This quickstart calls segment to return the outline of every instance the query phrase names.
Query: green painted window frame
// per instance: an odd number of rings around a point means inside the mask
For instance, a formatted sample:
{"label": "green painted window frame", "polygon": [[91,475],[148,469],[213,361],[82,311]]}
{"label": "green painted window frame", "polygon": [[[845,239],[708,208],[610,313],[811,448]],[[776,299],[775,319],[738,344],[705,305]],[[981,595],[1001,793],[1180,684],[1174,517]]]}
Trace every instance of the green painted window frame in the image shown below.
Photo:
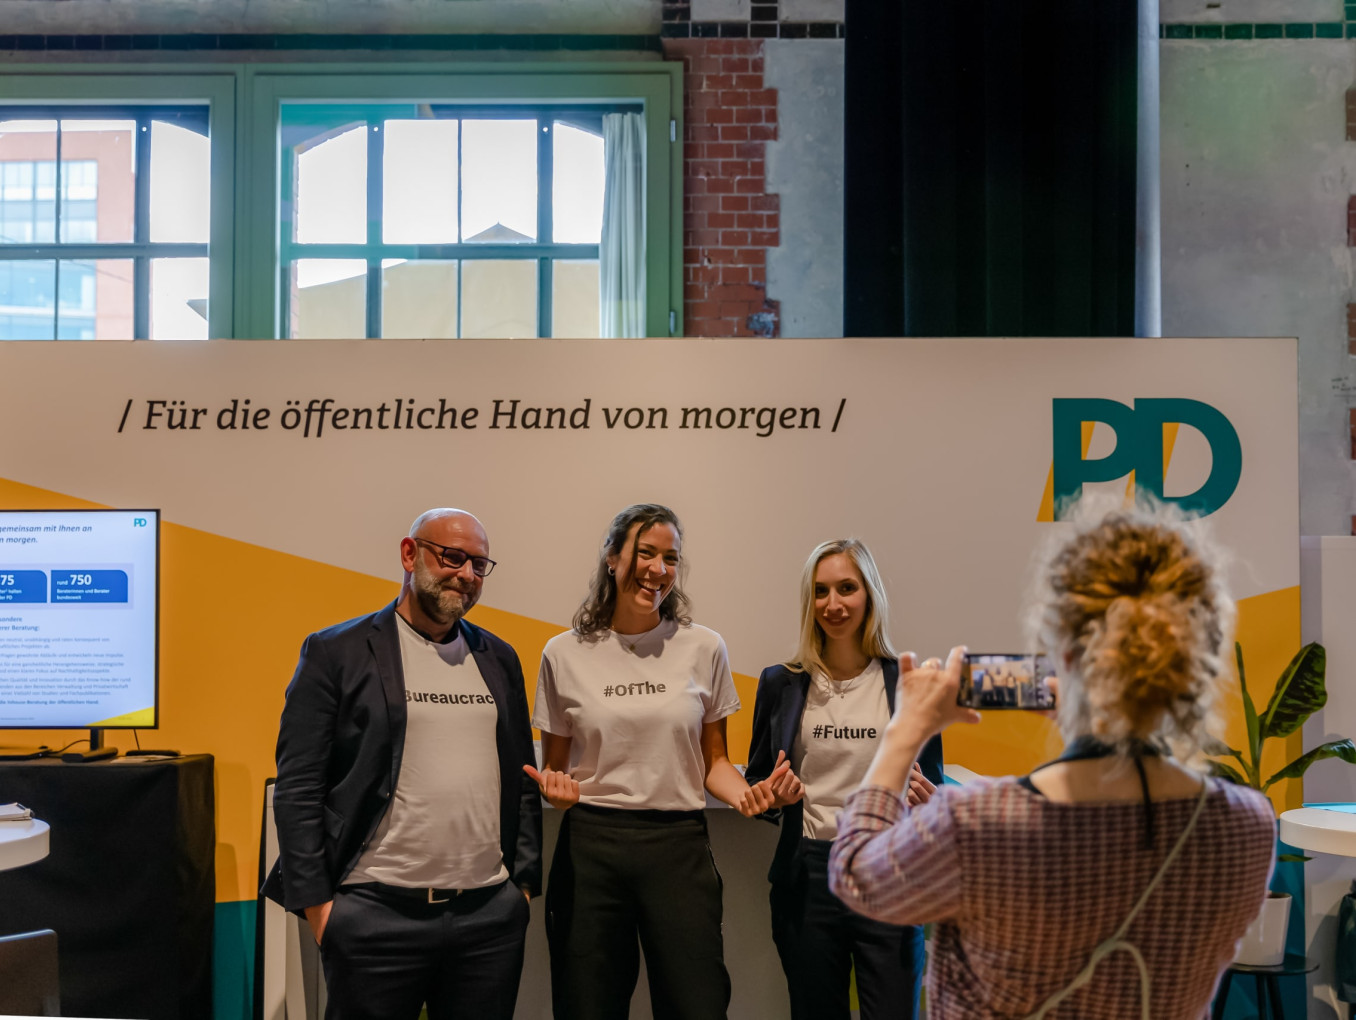
{"label": "green painted window frame", "polygon": [[208,106],[212,173],[209,252],[210,293],[208,335],[213,338],[270,338],[278,335],[278,265],[279,109],[282,101],[411,101],[449,103],[523,103],[642,102],[646,115],[647,336],[683,335],[682,178],[682,66],[675,62],[626,60],[599,62],[563,61],[530,63],[470,61],[438,64],[330,63],[302,64],[225,64],[186,73],[184,65],[22,64],[0,71],[0,105],[110,105],[203,103]]}
{"label": "green painted window frame", "polygon": [[239,69],[226,67],[202,73],[184,73],[182,67],[119,69],[106,66],[39,65],[16,65],[0,74],[0,115],[5,106],[77,106],[87,111],[90,106],[158,106],[204,104],[208,107],[211,179],[208,255],[209,261],[209,296],[208,327],[208,337],[233,337],[234,301],[222,299],[235,293],[235,221],[231,190],[236,162],[236,117]]}
{"label": "green painted window frame", "polygon": [[236,319],[249,337],[281,336],[280,224],[279,199],[282,174],[278,128],[283,102],[358,103],[423,102],[452,105],[520,104],[529,105],[641,102],[646,116],[647,336],[682,335],[681,65],[660,62],[562,63],[546,64],[467,64],[406,67],[379,65],[252,66],[246,69],[245,81],[250,124],[244,147],[249,155],[241,177],[249,191],[242,201],[248,212],[248,239],[236,253],[246,263],[238,275],[252,282],[246,292],[237,294]]}

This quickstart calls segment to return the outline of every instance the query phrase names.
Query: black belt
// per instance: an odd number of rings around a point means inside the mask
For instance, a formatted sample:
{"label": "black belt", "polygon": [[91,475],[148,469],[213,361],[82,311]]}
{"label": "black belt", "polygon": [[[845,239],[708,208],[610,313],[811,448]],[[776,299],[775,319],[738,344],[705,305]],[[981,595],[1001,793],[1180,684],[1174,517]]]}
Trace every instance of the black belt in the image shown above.
{"label": "black belt", "polygon": [[377,882],[347,884],[340,888],[351,889],[364,889],[383,896],[396,899],[411,900],[427,904],[439,904],[474,897],[478,894],[485,896],[496,894],[506,883],[500,883],[493,886],[464,889],[442,889],[426,887],[413,888],[396,886]]}

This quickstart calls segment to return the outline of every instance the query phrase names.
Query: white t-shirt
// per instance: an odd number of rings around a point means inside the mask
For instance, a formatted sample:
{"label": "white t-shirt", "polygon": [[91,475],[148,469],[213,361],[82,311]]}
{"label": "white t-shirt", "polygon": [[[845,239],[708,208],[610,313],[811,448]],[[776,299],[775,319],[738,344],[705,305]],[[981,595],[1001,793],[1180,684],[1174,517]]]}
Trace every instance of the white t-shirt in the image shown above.
{"label": "white t-shirt", "polygon": [[397,615],[407,714],[403,755],[394,796],[370,843],[343,884],[377,882],[410,888],[469,889],[495,885],[508,878],[500,844],[500,776],[496,732],[498,712],[462,633],[443,645],[427,640]]}
{"label": "white t-shirt", "polygon": [[855,790],[870,765],[890,717],[880,661],[874,658],[860,675],[838,684],[821,675],[813,678],[809,684],[804,712],[792,749],[792,767],[805,788],[802,836],[831,841],[837,834],[837,816],[849,794]]}
{"label": "white t-shirt", "polygon": [[722,638],[709,628],[666,620],[639,636],[605,632],[595,641],[584,641],[573,631],[556,636],[544,647],[532,723],[545,732],[572,739],[570,769],[579,785],[581,804],[625,809],[698,810],[705,806],[705,767],[700,742],[701,727],[736,712],[740,708]]}

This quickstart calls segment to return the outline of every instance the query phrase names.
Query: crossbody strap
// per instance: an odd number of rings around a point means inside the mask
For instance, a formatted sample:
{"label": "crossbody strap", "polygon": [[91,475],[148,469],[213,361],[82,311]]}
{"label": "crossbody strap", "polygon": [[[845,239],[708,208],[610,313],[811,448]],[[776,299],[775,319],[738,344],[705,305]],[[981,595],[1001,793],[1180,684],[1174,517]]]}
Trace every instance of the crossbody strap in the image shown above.
{"label": "crossbody strap", "polygon": [[1067,997],[1089,983],[1099,963],[1117,951],[1126,951],[1133,957],[1140,975],[1140,1015],[1143,1020],[1151,1020],[1150,1011],[1151,982],[1146,963],[1138,948],[1124,938],[1139,913],[1157,888],[1164,875],[1180,853],[1194,829],[1203,810],[1209,790],[1208,780],[1202,779],[1202,789],[1193,812],[1184,830],[1158,870],[1116,932],[1097,946],[1082,969],[1064,988],[1053,994],[1034,1012],[1024,1020],[1041,1020]]}

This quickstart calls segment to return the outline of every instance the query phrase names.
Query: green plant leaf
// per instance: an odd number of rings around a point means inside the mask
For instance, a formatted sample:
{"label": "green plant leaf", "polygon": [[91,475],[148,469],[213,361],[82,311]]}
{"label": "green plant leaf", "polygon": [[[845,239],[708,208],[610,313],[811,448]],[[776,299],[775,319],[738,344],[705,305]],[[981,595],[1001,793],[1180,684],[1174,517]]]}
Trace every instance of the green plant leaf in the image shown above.
{"label": "green plant leaf", "polygon": [[1245,672],[1241,644],[1236,641],[1235,646],[1237,668],[1247,730],[1249,758],[1247,762],[1241,761],[1248,776],[1251,781],[1250,785],[1257,786],[1260,781],[1260,746],[1258,717],[1246,683]]}
{"label": "green plant leaf", "polygon": [[1310,643],[1299,650],[1284,671],[1260,721],[1260,740],[1288,736],[1296,731],[1306,719],[1326,703],[1325,671],[1326,667],[1326,652],[1321,644]]}
{"label": "green plant leaf", "polygon": [[1294,854],[1286,853],[1277,855],[1277,862],[1282,863],[1302,863],[1310,860],[1313,858],[1300,854]]}
{"label": "green plant leaf", "polygon": [[1356,765],[1356,745],[1349,739],[1344,739],[1327,742],[1302,755],[1275,773],[1262,788],[1264,791],[1280,780],[1301,777],[1310,765],[1316,761],[1335,757]]}
{"label": "green plant leaf", "polygon": [[1208,763],[1211,775],[1242,786],[1250,785],[1244,777],[1229,764],[1213,760]]}

